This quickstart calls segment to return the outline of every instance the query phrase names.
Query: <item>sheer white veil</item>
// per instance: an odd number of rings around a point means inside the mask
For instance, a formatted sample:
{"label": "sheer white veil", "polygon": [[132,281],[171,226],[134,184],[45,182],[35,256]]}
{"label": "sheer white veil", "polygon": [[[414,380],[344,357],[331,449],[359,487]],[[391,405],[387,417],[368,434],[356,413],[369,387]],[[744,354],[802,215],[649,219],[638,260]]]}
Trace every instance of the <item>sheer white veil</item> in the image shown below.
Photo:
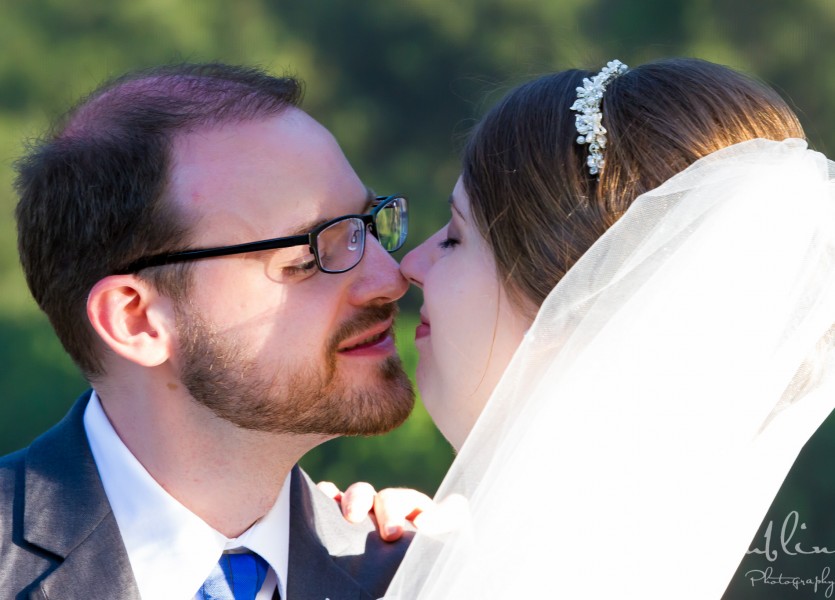
{"label": "sheer white veil", "polygon": [[753,140],[711,154],[635,201],[626,214],[591,248],[552,291],[436,495],[442,509],[428,515],[385,597],[402,599],[581,598],[720,598],[800,449],[835,405],[835,165],[800,140]]}

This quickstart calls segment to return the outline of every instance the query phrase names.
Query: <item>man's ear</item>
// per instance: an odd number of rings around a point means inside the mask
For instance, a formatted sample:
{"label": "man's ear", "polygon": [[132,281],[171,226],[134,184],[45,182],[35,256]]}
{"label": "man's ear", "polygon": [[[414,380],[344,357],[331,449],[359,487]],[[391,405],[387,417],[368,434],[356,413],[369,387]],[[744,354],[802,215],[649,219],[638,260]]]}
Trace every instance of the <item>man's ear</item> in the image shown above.
{"label": "man's ear", "polygon": [[159,294],[154,287],[133,275],[112,275],[104,278],[94,285],[87,299],[87,313],[92,326],[106,345],[116,354],[141,366],[152,367],[162,364],[171,356],[174,337],[174,319],[172,301]]}

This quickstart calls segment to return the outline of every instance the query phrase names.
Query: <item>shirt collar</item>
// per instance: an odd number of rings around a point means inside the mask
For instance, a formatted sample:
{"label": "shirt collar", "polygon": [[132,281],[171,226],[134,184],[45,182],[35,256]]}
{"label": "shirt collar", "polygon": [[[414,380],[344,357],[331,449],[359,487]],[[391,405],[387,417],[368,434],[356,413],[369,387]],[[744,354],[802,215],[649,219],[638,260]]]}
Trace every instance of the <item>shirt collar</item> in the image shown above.
{"label": "shirt collar", "polygon": [[214,529],[169,494],[151,476],[123,443],[109,421],[94,390],[85,411],[84,424],[94,459],[126,549],[141,597],[159,599],[174,599],[193,598],[224,550],[246,547],[262,556],[278,575],[281,597],[286,597],[289,538],[289,499],[290,477],[288,473],[276,502],[270,511],[237,538],[230,539]]}

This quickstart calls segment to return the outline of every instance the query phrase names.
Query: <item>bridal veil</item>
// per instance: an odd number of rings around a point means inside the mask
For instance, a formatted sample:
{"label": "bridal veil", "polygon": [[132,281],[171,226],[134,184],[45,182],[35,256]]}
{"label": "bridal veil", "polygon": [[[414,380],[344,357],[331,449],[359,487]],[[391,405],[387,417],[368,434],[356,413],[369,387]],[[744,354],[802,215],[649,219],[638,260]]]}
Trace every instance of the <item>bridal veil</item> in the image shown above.
{"label": "bridal veil", "polygon": [[711,154],[635,201],[626,214],[582,257],[550,294],[438,492],[441,509],[429,514],[385,597],[402,599],[581,598],[720,598],[800,449],[835,405],[835,165],[800,140],[752,140]]}

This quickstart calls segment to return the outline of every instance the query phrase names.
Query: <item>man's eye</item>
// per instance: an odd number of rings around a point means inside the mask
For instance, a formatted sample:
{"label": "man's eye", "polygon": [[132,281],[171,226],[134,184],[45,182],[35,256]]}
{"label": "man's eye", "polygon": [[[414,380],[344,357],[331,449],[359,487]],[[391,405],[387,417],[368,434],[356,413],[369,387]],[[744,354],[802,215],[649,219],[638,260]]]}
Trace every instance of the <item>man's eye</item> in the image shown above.
{"label": "man's eye", "polygon": [[274,260],[269,268],[273,278],[280,282],[297,282],[308,278],[318,271],[315,257],[308,253],[304,256],[291,261],[285,260]]}
{"label": "man's eye", "polygon": [[300,264],[284,266],[282,269],[286,276],[293,277],[308,276],[317,270],[315,259],[312,259],[308,261]]}

